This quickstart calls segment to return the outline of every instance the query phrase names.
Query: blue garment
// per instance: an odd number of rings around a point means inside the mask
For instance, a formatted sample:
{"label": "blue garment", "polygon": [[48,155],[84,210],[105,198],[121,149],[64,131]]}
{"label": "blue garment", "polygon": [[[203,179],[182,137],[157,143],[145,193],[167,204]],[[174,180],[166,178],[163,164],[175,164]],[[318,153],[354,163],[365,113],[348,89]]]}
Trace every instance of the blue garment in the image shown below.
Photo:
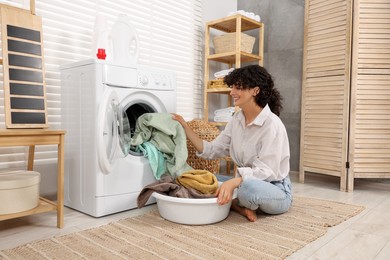
{"label": "blue garment", "polygon": [[153,174],[156,179],[156,180],[160,180],[161,176],[165,173],[166,173],[167,169],[164,157],[162,153],[152,144],[149,142],[145,142],[139,145],[138,144],[136,151],[139,152],[141,151],[146,158],[148,158],[150,166],[151,166]]}

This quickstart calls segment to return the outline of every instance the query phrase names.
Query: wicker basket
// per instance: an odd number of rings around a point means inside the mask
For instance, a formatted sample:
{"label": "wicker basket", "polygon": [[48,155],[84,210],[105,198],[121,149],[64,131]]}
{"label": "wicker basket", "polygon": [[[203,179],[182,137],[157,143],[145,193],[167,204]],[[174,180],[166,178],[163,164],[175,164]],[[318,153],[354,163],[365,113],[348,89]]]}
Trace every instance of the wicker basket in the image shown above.
{"label": "wicker basket", "polygon": [[[234,33],[228,33],[218,36],[214,37],[213,40],[216,55],[218,53],[230,52],[235,51],[236,35],[235,31]],[[253,37],[243,33],[241,33],[241,51],[249,53],[253,53],[253,48],[255,41],[255,37]]]}
{"label": "wicker basket", "polygon": [[[213,160],[209,160],[201,158],[196,155],[196,150],[192,143],[187,139],[187,143],[188,153],[187,163],[192,167],[197,170],[207,170],[213,173],[218,174],[220,170],[220,160],[218,159]],[[218,128],[202,120],[193,120],[188,123],[189,127],[196,133],[197,133],[200,138],[207,141],[212,141],[218,136],[220,132]]]}

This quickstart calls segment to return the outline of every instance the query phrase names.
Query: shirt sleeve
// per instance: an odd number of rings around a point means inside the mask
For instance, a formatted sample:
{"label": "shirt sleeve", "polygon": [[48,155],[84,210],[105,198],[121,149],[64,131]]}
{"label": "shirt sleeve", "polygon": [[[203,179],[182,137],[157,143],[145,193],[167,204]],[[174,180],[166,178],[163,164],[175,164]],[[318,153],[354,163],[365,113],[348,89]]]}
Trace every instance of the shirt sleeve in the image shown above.
{"label": "shirt sleeve", "polygon": [[237,167],[237,175],[243,178],[243,180],[254,178],[268,181],[272,181],[284,179],[288,175],[289,169],[289,150],[288,139],[287,134],[281,131],[276,131],[270,133],[268,137],[263,140],[256,156],[251,167]]}
{"label": "shirt sleeve", "polygon": [[230,145],[231,141],[232,126],[231,122],[232,121],[228,122],[225,128],[214,140],[210,142],[203,140],[203,152],[201,153],[197,152],[196,154],[200,157],[207,159],[214,159],[229,156]]}

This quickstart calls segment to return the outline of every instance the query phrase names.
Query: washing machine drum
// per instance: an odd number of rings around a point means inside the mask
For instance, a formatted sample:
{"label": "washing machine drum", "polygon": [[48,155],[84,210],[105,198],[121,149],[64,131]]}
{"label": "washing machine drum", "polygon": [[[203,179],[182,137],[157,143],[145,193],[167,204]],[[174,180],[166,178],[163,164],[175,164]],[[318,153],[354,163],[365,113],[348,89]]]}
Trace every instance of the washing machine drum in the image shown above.
{"label": "washing machine drum", "polygon": [[109,174],[118,159],[123,158],[129,154],[131,137],[130,124],[126,113],[120,104],[117,96],[114,91],[108,91],[103,95],[106,97],[100,105],[98,119],[98,145],[97,149],[99,165],[103,174]]}

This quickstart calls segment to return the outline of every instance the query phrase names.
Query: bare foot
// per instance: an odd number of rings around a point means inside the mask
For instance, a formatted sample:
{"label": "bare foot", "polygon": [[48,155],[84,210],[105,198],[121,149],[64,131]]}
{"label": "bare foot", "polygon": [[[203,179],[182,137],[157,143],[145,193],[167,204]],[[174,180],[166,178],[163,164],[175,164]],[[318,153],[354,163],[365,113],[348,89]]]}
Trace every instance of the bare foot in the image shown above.
{"label": "bare foot", "polygon": [[238,203],[238,199],[234,199],[232,200],[231,209],[233,210],[247,218],[249,221],[254,222],[257,220],[257,216],[255,211],[244,207],[239,206]]}

